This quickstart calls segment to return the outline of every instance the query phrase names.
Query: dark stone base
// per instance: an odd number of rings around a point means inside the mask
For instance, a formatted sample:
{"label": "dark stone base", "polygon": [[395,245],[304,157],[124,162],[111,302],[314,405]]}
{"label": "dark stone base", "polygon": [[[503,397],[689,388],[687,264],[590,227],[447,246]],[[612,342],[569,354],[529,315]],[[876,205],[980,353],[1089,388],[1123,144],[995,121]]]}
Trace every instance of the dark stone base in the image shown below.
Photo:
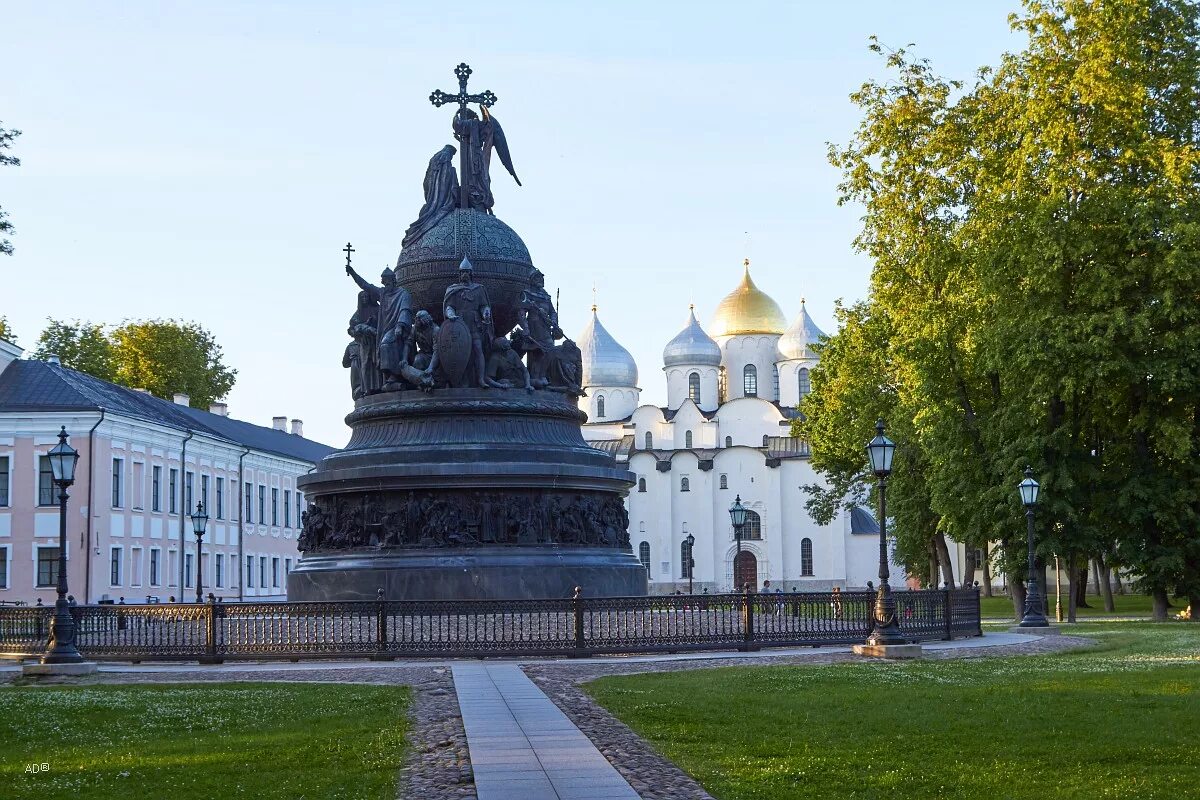
{"label": "dark stone base", "polygon": [[647,571],[633,553],[616,548],[547,546],[481,547],[454,549],[406,549],[398,552],[376,551],[305,555],[288,577],[288,601],[374,601],[380,588],[389,600],[534,599],[570,598],[578,585],[584,597],[611,596],[643,596],[647,594]]}

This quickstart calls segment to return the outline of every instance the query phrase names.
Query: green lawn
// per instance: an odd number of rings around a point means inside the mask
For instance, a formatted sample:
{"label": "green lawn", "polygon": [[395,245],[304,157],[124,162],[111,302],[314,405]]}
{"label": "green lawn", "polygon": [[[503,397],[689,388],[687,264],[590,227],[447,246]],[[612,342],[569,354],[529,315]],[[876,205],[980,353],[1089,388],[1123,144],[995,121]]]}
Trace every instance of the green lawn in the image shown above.
{"label": "green lawn", "polygon": [[[1149,617],[1152,611],[1152,598],[1147,595],[1132,594],[1114,595],[1115,612],[1108,612],[1104,610],[1102,598],[1089,595],[1087,600],[1090,607],[1077,609],[1077,617],[1122,615],[1137,615]],[[997,595],[991,598],[981,597],[981,609],[983,617],[1002,617],[1013,618],[1013,607],[1011,599],[1007,596]],[[1172,616],[1184,609],[1187,604],[1174,599],[1168,613]],[[1048,616],[1053,623],[1055,608],[1053,586],[1050,593],[1050,608]],[[1063,617],[1065,621],[1067,613],[1067,597],[1065,591],[1062,600]]]}
{"label": "green lawn", "polygon": [[1079,633],[1101,640],[1099,648],[1068,654],[944,661],[889,662],[867,661],[808,667],[742,667],[606,678],[587,685],[589,693],[722,800],[789,800],[793,798],[1126,798],[1175,800],[1200,796],[1200,762],[1194,751],[1200,734],[1200,624],[1112,623],[1089,625]]}
{"label": "green lawn", "polygon": [[73,798],[104,800],[247,798],[395,798],[397,773],[403,761],[409,694],[407,687],[280,683],[234,683],[226,684],[23,686],[0,687],[0,796],[7,800]]}

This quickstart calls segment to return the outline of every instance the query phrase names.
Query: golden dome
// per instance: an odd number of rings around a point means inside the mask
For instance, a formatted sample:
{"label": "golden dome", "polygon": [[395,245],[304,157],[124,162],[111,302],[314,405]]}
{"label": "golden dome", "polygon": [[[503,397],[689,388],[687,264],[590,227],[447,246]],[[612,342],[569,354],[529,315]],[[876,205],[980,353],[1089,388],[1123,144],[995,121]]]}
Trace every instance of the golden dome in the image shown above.
{"label": "golden dome", "polygon": [[744,263],[745,270],[743,278],[737,288],[723,299],[716,309],[709,332],[712,337],[748,334],[782,334],[787,326],[787,321],[777,303],[754,284],[749,273],[749,258]]}

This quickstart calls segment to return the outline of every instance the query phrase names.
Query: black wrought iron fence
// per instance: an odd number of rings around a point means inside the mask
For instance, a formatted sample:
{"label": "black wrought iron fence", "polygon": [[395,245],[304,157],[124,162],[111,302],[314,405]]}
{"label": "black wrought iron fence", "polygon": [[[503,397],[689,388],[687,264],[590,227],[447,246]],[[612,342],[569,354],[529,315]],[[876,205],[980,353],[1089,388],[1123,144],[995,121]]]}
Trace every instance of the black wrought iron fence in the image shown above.
{"label": "black wrought iron fence", "polygon": [[[848,591],[837,593],[731,594],[529,600],[395,601],[283,603],[215,603],[196,604],[76,606],[73,610],[78,626],[78,647],[88,658],[135,661],[334,658],[465,657],[602,654],[846,644],[862,642],[871,630],[875,593]],[[973,589],[905,591],[895,593],[901,631],[914,642],[981,635],[979,593]],[[0,657],[34,656],[46,649],[51,607],[0,608]]]}

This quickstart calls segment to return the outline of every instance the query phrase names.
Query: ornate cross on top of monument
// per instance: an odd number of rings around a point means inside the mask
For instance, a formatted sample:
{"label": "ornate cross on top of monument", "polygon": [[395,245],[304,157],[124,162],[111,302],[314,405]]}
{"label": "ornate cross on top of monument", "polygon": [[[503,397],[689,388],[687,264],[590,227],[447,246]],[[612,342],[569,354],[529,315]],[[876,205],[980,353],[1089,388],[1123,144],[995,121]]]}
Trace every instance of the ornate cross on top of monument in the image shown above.
{"label": "ornate cross on top of monument", "polygon": [[351,266],[351,254],[356,251],[352,247],[349,241],[346,246],[343,250],[346,254],[346,267],[349,269]]}
{"label": "ornate cross on top of monument", "polygon": [[[466,63],[460,63],[454,70],[460,86],[457,94],[434,90],[428,98],[436,108],[453,102],[459,105],[453,120],[454,137],[459,141],[460,173],[459,208],[474,208],[490,214],[493,202],[490,186],[489,164],[491,151],[494,147],[502,163],[519,185],[503,132],[498,122],[487,110],[497,102],[497,96],[489,90],[476,94],[468,93],[467,86],[472,70]],[[467,106],[475,102],[481,107],[479,116]]]}
{"label": "ornate cross on top of monument", "polygon": [[476,103],[485,107],[491,107],[497,101],[497,97],[489,90],[479,94],[468,94],[467,85],[472,69],[465,63],[460,63],[454,70],[459,83],[459,90],[455,95],[438,90],[433,91],[429,98],[435,108],[451,102],[456,102],[460,105],[460,109],[465,109],[469,103]]}

